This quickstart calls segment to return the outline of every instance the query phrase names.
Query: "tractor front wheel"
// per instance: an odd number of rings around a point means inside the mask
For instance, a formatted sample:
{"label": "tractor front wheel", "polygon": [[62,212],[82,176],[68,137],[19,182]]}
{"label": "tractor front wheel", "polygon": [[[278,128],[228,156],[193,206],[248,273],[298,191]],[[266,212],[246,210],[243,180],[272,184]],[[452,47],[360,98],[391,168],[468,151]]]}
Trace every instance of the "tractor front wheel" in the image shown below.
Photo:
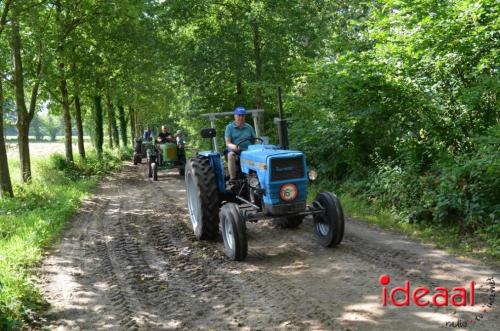
{"label": "tractor front wheel", "polygon": [[314,219],[314,226],[316,235],[318,238],[321,245],[325,247],[333,247],[338,245],[342,241],[344,233],[344,214],[339,199],[333,194],[329,192],[323,192],[318,195],[313,203],[313,207],[320,207],[326,210],[323,214],[315,214]]}
{"label": "tractor front wheel", "polygon": [[186,192],[187,196],[188,208],[189,213],[193,230],[196,237],[201,240],[212,240],[216,239],[218,232],[219,219],[218,208],[219,205],[217,185],[214,171],[210,166],[209,159],[203,158],[190,158],[187,163],[185,169]]}
{"label": "tractor front wheel", "polygon": [[247,256],[248,246],[245,221],[241,215],[237,204],[233,203],[227,203],[221,207],[220,214],[219,214],[222,227],[222,232],[226,254],[231,260],[240,261],[244,260]]}

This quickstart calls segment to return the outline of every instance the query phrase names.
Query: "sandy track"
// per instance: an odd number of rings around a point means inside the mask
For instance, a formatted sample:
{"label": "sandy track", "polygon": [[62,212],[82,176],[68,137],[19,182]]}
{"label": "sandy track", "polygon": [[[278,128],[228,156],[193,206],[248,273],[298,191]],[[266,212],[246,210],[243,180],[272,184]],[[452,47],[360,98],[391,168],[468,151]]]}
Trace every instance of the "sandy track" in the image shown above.
{"label": "sandy track", "polygon": [[[48,328],[59,330],[133,330],[202,329],[225,330],[239,329],[258,330],[276,329],[355,330],[415,330],[443,329],[447,321],[470,320],[482,313],[482,319],[468,325],[467,329],[492,330],[499,326],[499,297],[492,309],[485,306],[489,299],[487,278],[493,276],[498,283],[500,275],[498,268],[484,266],[478,261],[460,259],[441,251],[414,242],[400,235],[379,230],[352,220],[347,221],[345,239],[338,248],[325,250],[315,242],[311,220],[306,219],[304,224],[297,230],[279,230],[266,223],[248,224],[249,256],[243,264],[225,260],[222,242],[197,242],[189,228],[184,196],[184,182],[175,172],[159,173],[159,182],[151,182],[144,174],[145,168],[127,165],[124,171],[111,177],[100,184],[93,198],[85,202],[64,233],[60,242],[43,264],[41,289],[51,305]],[[465,286],[470,279],[476,281],[476,304],[472,307],[407,307],[381,306],[381,288],[377,278],[384,273],[391,276],[390,288],[403,285],[405,280],[411,280],[412,286],[443,287]]]}

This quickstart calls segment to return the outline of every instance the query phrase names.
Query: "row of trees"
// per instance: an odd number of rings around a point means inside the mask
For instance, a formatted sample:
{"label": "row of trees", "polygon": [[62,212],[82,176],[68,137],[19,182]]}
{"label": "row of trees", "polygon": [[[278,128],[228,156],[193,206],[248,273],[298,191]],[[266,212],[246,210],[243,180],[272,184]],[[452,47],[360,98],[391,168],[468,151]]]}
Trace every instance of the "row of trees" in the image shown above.
{"label": "row of trees", "polygon": [[[72,122],[75,123],[78,134],[78,152],[81,158],[85,159],[83,123],[85,116],[94,123],[91,127],[97,153],[101,157],[103,149],[103,120],[107,120],[111,146],[127,145],[127,122],[131,122],[132,134],[135,128],[134,107],[148,107],[147,98],[154,98],[154,91],[144,94],[145,87],[152,84],[158,74],[156,68],[158,49],[158,39],[155,32],[153,15],[148,14],[154,7],[153,2],[122,1],[62,0],[49,1],[7,0],[0,2],[0,108],[0,132],[3,132],[4,108],[9,102],[14,103],[17,113],[17,126],[21,177],[23,182],[29,182],[32,178],[28,138],[30,125],[42,104],[63,117],[65,142],[65,154],[68,161],[73,162],[72,137]],[[0,194],[13,195],[3,136],[0,139]]]}
{"label": "row of trees", "polygon": [[[64,120],[66,160],[73,161],[72,138],[72,119],[76,125],[78,134],[78,150],[81,158],[85,158],[82,123],[85,117],[94,123],[89,129],[98,155],[102,155],[103,127],[108,126],[110,145],[118,145],[121,132],[122,144],[126,143],[126,121],[131,123],[131,132],[135,134],[136,123],[158,123],[167,120],[176,120],[192,131],[198,126],[191,114],[210,109],[228,109],[239,103],[262,108],[277,84],[290,86],[293,68],[298,58],[314,57],[328,31],[328,15],[336,7],[331,3],[295,1],[285,7],[280,1],[164,1],[25,0],[7,0],[0,3],[2,33],[0,37],[2,64],[0,72],[2,90],[2,115],[5,99],[16,104],[20,169],[23,182],[28,182],[32,178],[28,139],[30,125],[41,104],[47,104],[53,113],[61,113]],[[0,166],[2,194],[12,195],[12,191],[5,152],[0,148],[2,162]]]}
{"label": "row of trees", "polygon": [[[318,168],[324,178],[343,181],[353,178],[363,180],[363,191],[378,190],[398,201],[404,200],[396,195],[411,195],[405,203],[415,205],[429,197],[428,192],[441,192],[446,197],[472,183],[469,166],[483,146],[481,136],[497,137],[499,115],[499,17],[495,0],[397,1],[290,0],[286,2],[275,0],[177,0],[109,1],[87,0],[6,0],[1,2],[0,39],[2,53],[0,95],[16,101],[23,179],[30,179],[27,127],[42,100],[63,113],[65,126],[66,158],[71,162],[71,117],[75,119],[80,139],[82,117],[93,123],[90,129],[98,154],[102,154],[104,120],[109,129],[111,142],[118,143],[119,132],[126,133],[125,120],[133,124],[173,121],[193,134],[203,123],[198,114],[208,111],[226,111],[237,105],[267,109],[265,117],[275,116],[275,86],[282,86],[293,144],[307,152],[309,160]],[[439,168],[466,169],[451,179],[446,177],[435,183],[455,182],[446,189],[430,182],[429,174],[440,174]],[[477,185],[480,194],[464,193],[449,210],[470,204],[492,190],[492,186]],[[433,212],[450,201],[438,195],[418,206]],[[272,121],[264,118],[264,133],[272,136]],[[498,174],[496,163],[492,171],[481,168],[476,173]],[[0,165],[2,178],[8,178],[5,165]],[[391,184],[381,181],[380,177],[393,177]],[[405,184],[394,192],[384,188]],[[84,157],[83,142],[78,151]],[[492,209],[485,208],[483,217]],[[2,188],[9,186],[2,179]]]}

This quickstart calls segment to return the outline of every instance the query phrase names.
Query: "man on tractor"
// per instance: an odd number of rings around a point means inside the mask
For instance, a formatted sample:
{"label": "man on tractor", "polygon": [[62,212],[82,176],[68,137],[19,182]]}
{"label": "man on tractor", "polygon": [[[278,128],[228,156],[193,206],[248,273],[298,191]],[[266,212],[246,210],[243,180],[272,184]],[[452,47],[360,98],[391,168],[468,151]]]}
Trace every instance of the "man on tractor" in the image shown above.
{"label": "man on tractor", "polygon": [[146,131],[144,131],[143,138],[144,141],[151,141],[153,138],[153,133],[150,127],[148,126]]}
{"label": "man on tractor", "polygon": [[253,143],[253,140],[256,136],[254,128],[249,124],[245,122],[246,109],[243,107],[236,107],[234,110],[234,121],[228,124],[225,129],[225,140],[228,151],[227,158],[228,156],[228,168],[230,179],[230,185],[233,184],[236,179],[237,169],[236,163],[241,151],[247,149],[250,144]]}
{"label": "man on tractor", "polygon": [[161,130],[156,139],[156,146],[157,154],[159,157],[159,161],[158,159],[160,166],[163,162],[163,158],[162,151],[159,145],[162,144],[175,142],[175,140],[171,134],[170,134],[167,126],[166,125],[162,125]]}
{"label": "man on tractor", "polygon": [[157,143],[162,144],[169,142],[174,142],[174,139],[170,133],[169,134],[168,127],[165,125],[162,126],[162,131],[158,134],[157,139]]}

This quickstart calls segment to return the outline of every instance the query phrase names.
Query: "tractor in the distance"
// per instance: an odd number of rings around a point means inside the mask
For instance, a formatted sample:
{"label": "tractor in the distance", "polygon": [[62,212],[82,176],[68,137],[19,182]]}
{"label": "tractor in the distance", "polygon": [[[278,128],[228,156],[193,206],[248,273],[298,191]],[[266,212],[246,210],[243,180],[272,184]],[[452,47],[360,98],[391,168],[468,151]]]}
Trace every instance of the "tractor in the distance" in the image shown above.
{"label": "tractor in the distance", "polygon": [[184,176],[185,172],[186,160],[184,142],[171,143],[170,142],[159,144],[151,144],[147,146],[146,153],[147,157],[148,177],[152,177],[154,181],[158,181],[158,171],[168,169],[177,168],[180,176]]}
{"label": "tractor in the distance", "polygon": [[[146,158],[148,177],[153,178],[156,182],[158,179],[158,171],[166,169],[177,168],[180,176],[184,176],[185,172],[186,159],[185,150],[185,142],[182,134],[178,130],[179,134],[175,136],[175,142],[158,143],[155,139],[155,134],[153,130],[148,133],[144,132],[144,135],[135,139],[133,161],[134,165],[142,163],[142,158]],[[154,127],[158,129],[158,125]],[[149,124],[147,127],[150,128]]]}
{"label": "tractor in the distance", "polygon": [[[281,95],[278,88],[279,118],[274,118],[278,128],[280,146],[265,144],[262,138],[255,139],[260,143],[250,145],[248,150],[242,152],[240,158],[240,171],[236,186],[229,187],[223,164],[222,156],[217,149],[216,132],[214,128],[215,117],[231,115],[234,113],[221,113],[207,114],[211,121],[212,127],[201,131],[202,138],[212,138],[213,150],[198,152],[196,156],[187,160],[185,177],[188,209],[194,234],[199,239],[215,239],[219,231],[219,224],[222,233],[226,254],[230,259],[240,261],[246,258],[248,247],[246,229],[246,222],[255,222],[259,220],[272,219],[278,220],[282,227],[294,228],[299,226],[305,216],[312,215],[314,220],[314,227],[319,243],[325,247],[334,247],[342,241],[344,230],[344,216],[340,201],[335,195],[329,192],[321,192],[311,204],[307,205],[307,188],[309,181],[315,180],[317,175],[314,170],[308,171],[304,153],[288,149],[287,123],[282,117]],[[259,137],[259,132],[256,119],[257,113],[264,110],[250,110],[254,118],[256,133]]]}
{"label": "tractor in the distance", "polygon": [[142,133],[142,128],[150,128],[150,126],[139,124],[138,129],[140,135],[134,139],[135,143],[134,145],[133,164],[136,165],[142,163],[142,159],[147,157],[147,151],[153,144],[153,140],[154,136],[152,131],[146,136],[146,132]]}

